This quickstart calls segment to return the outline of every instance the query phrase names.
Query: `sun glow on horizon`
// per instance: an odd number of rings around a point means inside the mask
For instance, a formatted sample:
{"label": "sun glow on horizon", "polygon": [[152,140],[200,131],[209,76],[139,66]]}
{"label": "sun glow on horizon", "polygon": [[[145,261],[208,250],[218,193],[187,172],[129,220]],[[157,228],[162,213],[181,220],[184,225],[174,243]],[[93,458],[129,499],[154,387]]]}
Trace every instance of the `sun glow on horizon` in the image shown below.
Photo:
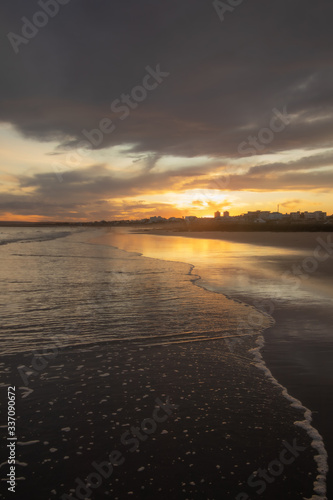
{"label": "sun glow on horizon", "polygon": [[[271,174],[269,168],[281,164],[289,168],[289,164],[306,158],[303,170],[300,164],[294,174],[300,174],[331,177],[332,169],[329,159],[333,153],[332,149],[319,148],[309,153],[301,149],[242,158],[220,158],[201,156],[191,158],[171,155],[159,155],[153,152],[135,153],[135,144],[126,144],[90,151],[88,156],[75,163],[68,161],[76,151],[60,151],[58,142],[42,142],[24,137],[10,124],[4,123],[0,125],[0,151],[2,158],[0,173],[2,204],[0,220],[41,222],[46,221],[79,221],[139,219],[160,215],[166,218],[193,215],[200,217],[212,217],[215,211],[229,211],[231,215],[240,215],[251,210],[263,210],[276,211],[279,204],[281,212],[322,210],[333,214],[332,190],[329,185],[302,189],[275,190],[262,187],[264,174],[256,175],[254,185],[249,184],[245,189],[237,189],[237,182],[242,187],[252,167],[266,168],[274,186],[275,180],[286,171],[286,180],[290,178],[289,171],[276,169]],[[105,182],[120,184],[119,192],[108,193],[104,186]],[[310,166],[319,156],[321,163],[316,166]],[[58,173],[54,167],[55,163],[62,165]]]}

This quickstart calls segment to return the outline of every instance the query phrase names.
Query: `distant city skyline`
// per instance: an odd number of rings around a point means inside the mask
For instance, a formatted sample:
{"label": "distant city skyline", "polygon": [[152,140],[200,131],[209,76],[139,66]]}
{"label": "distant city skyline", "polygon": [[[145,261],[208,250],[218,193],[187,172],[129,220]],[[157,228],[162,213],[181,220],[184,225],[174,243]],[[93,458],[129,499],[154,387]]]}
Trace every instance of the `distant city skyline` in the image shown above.
{"label": "distant city skyline", "polygon": [[[277,214],[286,217],[290,217],[294,220],[302,219],[314,219],[319,221],[326,220],[333,217],[333,213],[329,213],[325,211],[319,210],[309,211],[311,210],[302,210],[286,212],[282,212],[263,210],[257,209],[259,210],[248,210],[247,212],[235,213],[229,210],[218,210],[208,215],[195,215],[192,213],[185,215],[176,215],[164,216],[159,213],[147,214],[144,217],[114,218],[107,217],[98,221],[121,221],[128,220],[139,221],[159,219],[168,220],[200,219],[214,219],[218,218],[226,220],[226,218],[233,219],[248,217],[265,218],[265,216]],[[55,219],[51,220],[45,219],[37,220],[21,218],[6,219],[0,218],[0,222],[46,222],[94,222],[94,219],[90,219],[84,220],[72,218],[69,220],[65,219]],[[277,220],[277,218],[270,217],[271,220]]]}

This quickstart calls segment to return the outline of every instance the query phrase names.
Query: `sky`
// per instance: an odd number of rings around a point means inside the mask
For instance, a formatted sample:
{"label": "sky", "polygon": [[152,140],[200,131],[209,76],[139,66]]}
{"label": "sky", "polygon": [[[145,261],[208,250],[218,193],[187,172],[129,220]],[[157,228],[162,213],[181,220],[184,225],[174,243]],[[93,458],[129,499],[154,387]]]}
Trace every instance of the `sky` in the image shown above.
{"label": "sky", "polygon": [[0,8],[1,47],[0,114],[0,220],[71,221],[138,219],[159,215],[165,217],[212,216],[217,209],[236,215],[252,210],[266,210],[283,212],[322,210],[333,214],[333,66],[332,0],[230,0],[226,2],[201,0],[139,0],[114,1],[100,0],[2,0]]}

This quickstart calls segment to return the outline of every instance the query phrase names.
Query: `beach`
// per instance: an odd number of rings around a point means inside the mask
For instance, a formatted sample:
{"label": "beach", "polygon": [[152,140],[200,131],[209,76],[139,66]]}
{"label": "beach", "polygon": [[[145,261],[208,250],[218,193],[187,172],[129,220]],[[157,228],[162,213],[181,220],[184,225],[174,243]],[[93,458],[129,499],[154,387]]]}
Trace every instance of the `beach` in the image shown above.
{"label": "beach", "polygon": [[1,2],[2,25],[0,119],[0,500],[333,500],[333,145],[332,108],[333,2],[262,0],[117,1],[19,0]]}
{"label": "beach", "polygon": [[[15,385],[17,393],[17,497],[38,499],[112,498],[211,499],[224,498],[242,500],[250,498],[279,499],[325,498],[325,448],[319,432],[311,424],[308,404],[287,386],[292,378],[285,379],[288,392],[284,391],[273,361],[279,357],[275,348],[269,353],[268,333],[274,329],[272,318],[244,299],[244,270],[238,273],[234,292],[236,266],[229,261],[238,249],[234,246],[222,249],[231,280],[222,283],[221,276],[226,275],[219,253],[210,247],[207,239],[178,238],[142,234],[108,233],[104,230],[76,230],[62,234],[60,227],[55,233],[46,229],[39,232],[7,235],[1,248],[4,265],[1,279],[5,292],[2,304],[2,389]],[[249,283],[252,269],[242,253]],[[1,471],[8,474],[5,456],[1,461]],[[285,366],[294,366],[291,358]],[[274,359],[267,363],[266,354]]]}
{"label": "beach", "polygon": [[[323,436],[328,455],[328,462],[332,471],[333,444],[331,428],[333,372],[331,362],[333,350],[332,331],[332,307],[333,291],[332,287],[333,265],[331,237],[328,233],[220,233],[212,232],[202,233],[162,231],[162,230],[145,232],[148,242],[136,247],[145,254],[175,259],[181,254],[195,264],[195,268],[202,278],[198,284],[209,290],[218,292],[256,307],[271,315],[276,323],[265,332],[265,344],[261,352],[265,362],[277,380],[309,408],[313,410],[312,416],[314,424]],[[133,248],[127,236],[119,237],[119,243],[124,248]],[[329,473],[328,480],[329,499],[332,494],[332,480]],[[177,239],[177,244],[167,244],[165,238]],[[150,241],[156,235],[161,243]],[[315,255],[319,255],[321,259],[316,259]]]}

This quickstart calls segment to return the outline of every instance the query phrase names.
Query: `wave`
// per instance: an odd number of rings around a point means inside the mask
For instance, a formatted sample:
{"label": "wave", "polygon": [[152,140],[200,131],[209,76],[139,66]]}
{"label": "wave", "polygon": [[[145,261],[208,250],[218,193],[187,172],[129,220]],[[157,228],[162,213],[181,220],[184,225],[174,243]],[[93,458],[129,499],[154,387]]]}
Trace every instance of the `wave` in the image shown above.
{"label": "wave", "polygon": [[303,428],[306,432],[311,440],[311,446],[317,454],[314,458],[317,468],[317,475],[313,485],[314,495],[303,500],[327,500],[327,494],[326,477],[329,470],[328,463],[328,457],[323,438],[320,434],[317,429],[312,426],[312,414],[311,410],[304,406],[301,401],[289,394],[288,389],[278,382],[278,381],[273,375],[266,364],[261,352],[265,344],[264,331],[268,330],[275,322],[273,317],[244,302],[226,295],[220,292],[206,288],[200,277],[195,279],[191,280],[193,284],[210,292],[220,294],[235,302],[242,303],[256,310],[258,313],[269,317],[271,321],[271,325],[256,333],[246,335],[257,336],[255,348],[251,348],[248,352],[253,355],[255,367],[263,371],[265,376],[271,381],[271,383],[279,388],[283,397],[290,402],[291,407],[295,408],[303,412],[304,420],[296,420],[293,425]]}
{"label": "wave", "polygon": [[25,233],[18,237],[5,239],[0,239],[0,245],[6,245],[16,243],[28,243],[39,242],[50,241],[55,239],[67,237],[73,233],[70,231],[62,231],[64,232],[50,233],[46,233],[42,235],[38,234],[32,236]]}

